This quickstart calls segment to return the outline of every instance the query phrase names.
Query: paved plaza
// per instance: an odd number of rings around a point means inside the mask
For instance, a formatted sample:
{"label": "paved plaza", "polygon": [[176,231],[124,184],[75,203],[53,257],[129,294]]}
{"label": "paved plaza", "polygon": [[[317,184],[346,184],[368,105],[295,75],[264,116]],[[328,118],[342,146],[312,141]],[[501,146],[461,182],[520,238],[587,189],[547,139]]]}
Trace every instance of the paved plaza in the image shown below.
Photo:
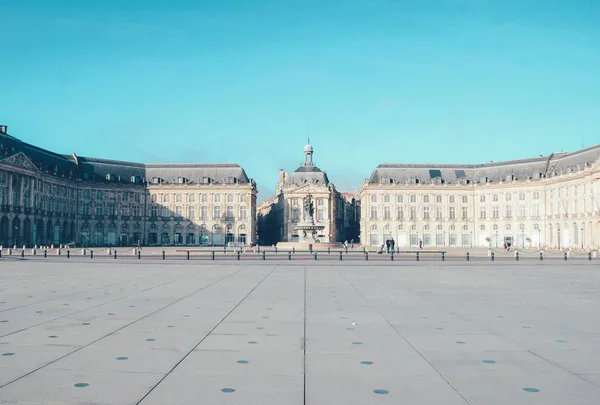
{"label": "paved plaza", "polygon": [[600,270],[597,261],[541,262],[408,262],[400,263],[349,261],[194,261],[51,260],[0,258],[0,404],[285,404],[396,404],[494,404],[595,405],[600,397]]}

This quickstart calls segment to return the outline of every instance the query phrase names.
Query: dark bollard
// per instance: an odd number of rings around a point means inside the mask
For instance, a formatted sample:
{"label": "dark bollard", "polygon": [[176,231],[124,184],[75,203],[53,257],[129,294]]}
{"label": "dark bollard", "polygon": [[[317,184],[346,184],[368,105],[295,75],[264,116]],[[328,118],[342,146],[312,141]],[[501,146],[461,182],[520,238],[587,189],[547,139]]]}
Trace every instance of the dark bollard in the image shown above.
{"label": "dark bollard", "polygon": [[564,261],[567,261],[567,252],[564,252]]}
{"label": "dark bollard", "polygon": [[2,256],[2,249],[0,249],[0,259]]}
{"label": "dark bollard", "polygon": [[224,245],[224,251],[222,252],[226,253],[226,245]]}
{"label": "dark bollard", "polygon": [[495,253],[493,252],[491,252],[491,261],[494,261],[495,259]]}
{"label": "dark bollard", "polygon": [[591,261],[592,259],[592,253],[590,252],[588,252],[588,260]]}
{"label": "dark bollard", "polygon": [[470,261],[470,253],[468,252],[466,252],[466,260],[469,261]]}
{"label": "dark bollard", "polygon": [[394,261],[394,252],[392,252],[390,256],[390,261]]}
{"label": "dark bollard", "polygon": [[70,256],[70,250],[67,250],[67,257],[69,260]]}
{"label": "dark bollard", "polygon": [[141,250],[138,250],[137,252],[137,256],[138,260],[141,259]]}
{"label": "dark bollard", "polygon": [[292,259],[292,253],[290,252],[288,252],[288,260],[291,261]]}
{"label": "dark bollard", "polygon": [[264,250],[262,253],[262,259],[265,260],[266,260],[266,254]]}
{"label": "dark bollard", "polygon": [[516,261],[519,261],[519,252],[517,252],[519,251],[515,252],[515,257]]}
{"label": "dark bollard", "polygon": [[545,260],[543,258],[543,253],[541,252],[539,253],[540,261],[541,261]]}
{"label": "dark bollard", "polygon": [[278,251],[277,246],[275,246],[275,252],[277,255]]}
{"label": "dark bollard", "polygon": [[309,252],[312,253],[313,253],[313,249],[312,244],[309,244]]}
{"label": "dark bollard", "polygon": [[327,250],[328,254],[330,254],[331,253],[330,248],[329,246]]}
{"label": "dark bollard", "polygon": [[47,250],[44,250],[44,258],[47,258]]}
{"label": "dark bollard", "polygon": [[114,253],[114,259],[117,259],[117,251],[115,248]]}
{"label": "dark bollard", "polygon": [[420,256],[419,252],[416,252],[416,261],[420,261]]}
{"label": "dark bollard", "polygon": [[314,256],[315,262],[317,259],[317,251],[316,253],[315,251]]}
{"label": "dark bollard", "polygon": [[190,252],[188,249],[187,254],[187,260],[190,260]]}
{"label": "dark bollard", "polygon": [[369,260],[369,256],[368,251],[365,251],[365,260],[367,261]]}
{"label": "dark bollard", "polygon": [[292,251],[295,255],[295,247],[293,247]]}
{"label": "dark bollard", "polygon": [[216,252],[212,251],[212,259],[214,262],[215,258],[215,253]]}
{"label": "dark bollard", "polygon": [[445,261],[445,252],[442,252],[441,255],[442,261]]}
{"label": "dark bollard", "polygon": [[348,252],[348,248],[349,247],[345,246],[345,251],[346,255]]}
{"label": "dark bollard", "polygon": [[258,249],[258,253],[260,253],[260,246],[258,246],[257,249]]}
{"label": "dark bollard", "polygon": [[238,250],[237,255],[237,259],[239,262],[240,258],[240,253]]}
{"label": "dark bollard", "polygon": [[340,252],[339,255],[339,260],[342,261],[342,252]]}
{"label": "dark bollard", "polygon": [[24,258],[24,250],[22,250],[21,253],[21,257]]}
{"label": "dark bollard", "polygon": [[166,258],[165,252],[163,249],[162,254],[162,260],[165,260]]}
{"label": "dark bollard", "polygon": [[90,250],[90,259],[94,259],[92,258],[94,257],[93,250]]}

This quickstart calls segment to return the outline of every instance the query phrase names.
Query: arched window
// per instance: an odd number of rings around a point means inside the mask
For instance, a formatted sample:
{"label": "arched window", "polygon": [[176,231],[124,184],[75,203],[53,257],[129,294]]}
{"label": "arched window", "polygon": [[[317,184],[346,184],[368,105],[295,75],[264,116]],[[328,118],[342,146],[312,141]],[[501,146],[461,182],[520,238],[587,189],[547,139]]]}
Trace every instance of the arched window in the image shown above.
{"label": "arched window", "polygon": [[462,229],[464,230],[468,230],[468,225],[464,225]]}
{"label": "arched window", "polygon": [[412,203],[416,203],[416,195],[410,195],[410,202]]}
{"label": "arched window", "polygon": [[441,231],[443,229],[442,225],[438,225],[437,228],[437,230]]}
{"label": "arched window", "polygon": [[481,225],[480,228],[481,231],[485,231],[486,228],[485,225]]}
{"label": "arched window", "polygon": [[372,225],[370,229],[372,230],[370,231],[376,231],[377,229],[377,225]]}
{"label": "arched window", "polygon": [[505,229],[507,230],[511,230],[511,224],[506,224]]}
{"label": "arched window", "polygon": [[424,195],[423,198],[423,202],[425,203],[429,203],[429,195]]}

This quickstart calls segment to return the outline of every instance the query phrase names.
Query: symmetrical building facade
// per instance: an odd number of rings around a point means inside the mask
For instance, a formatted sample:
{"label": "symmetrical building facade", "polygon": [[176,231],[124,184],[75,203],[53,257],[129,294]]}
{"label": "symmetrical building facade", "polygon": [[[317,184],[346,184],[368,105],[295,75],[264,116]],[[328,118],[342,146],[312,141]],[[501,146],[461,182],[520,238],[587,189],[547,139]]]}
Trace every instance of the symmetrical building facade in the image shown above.
{"label": "symmetrical building facade", "polygon": [[145,164],[58,154],[26,143],[8,134],[6,126],[0,126],[0,245],[7,246],[63,244],[73,242],[85,245],[131,245],[135,244],[194,245],[254,244],[256,237],[256,183],[246,175],[244,169],[235,164]]}
{"label": "symmetrical building facade", "polygon": [[472,165],[382,164],[375,169],[369,179],[364,181],[361,187],[361,241],[363,245],[380,247],[388,239],[394,238],[397,246],[459,246],[502,247],[506,244],[514,247],[597,248],[600,243],[600,145],[569,153],[562,153],[529,159]]}
{"label": "symmetrical building facade", "polygon": [[304,158],[304,163],[291,173],[280,170],[278,183],[276,189],[276,196],[272,199],[265,201],[258,209],[258,230],[260,242],[267,245],[271,245],[280,242],[297,242],[301,239],[297,227],[307,215],[306,208],[303,203],[309,194],[314,202],[314,221],[315,225],[322,228],[315,237],[317,243],[331,243],[358,240],[358,216],[357,211],[359,206],[352,196],[340,193],[329,180],[327,174],[313,164],[314,149],[310,142],[303,148]]}

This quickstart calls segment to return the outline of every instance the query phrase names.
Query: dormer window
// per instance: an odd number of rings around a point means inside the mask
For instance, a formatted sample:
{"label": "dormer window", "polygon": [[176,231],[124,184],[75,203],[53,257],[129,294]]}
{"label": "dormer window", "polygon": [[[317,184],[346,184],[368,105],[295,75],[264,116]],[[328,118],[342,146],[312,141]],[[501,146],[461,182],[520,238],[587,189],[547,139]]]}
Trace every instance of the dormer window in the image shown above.
{"label": "dormer window", "polygon": [[113,182],[117,180],[117,176],[114,174],[106,174],[106,176],[105,176],[107,181],[112,182]]}
{"label": "dormer window", "polygon": [[411,184],[419,184],[419,179],[415,177],[414,177],[410,179]]}
{"label": "dormer window", "polygon": [[152,184],[160,184],[162,181],[162,179],[158,177],[153,177],[152,180]]}
{"label": "dormer window", "polygon": [[237,178],[229,176],[231,177],[227,177],[226,182],[228,184],[234,184],[236,183],[236,179]]}
{"label": "dormer window", "polygon": [[177,180],[177,184],[183,184],[187,183],[187,179],[183,177],[178,177]]}
{"label": "dormer window", "polygon": [[209,184],[211,183],[211,179],[210,178],[205,176],[206,177],[202,177],[202,184]]}
{"label": "dormer window", "polygon": [[482,177],[480,177],[479,182],[482,183],[488,183],[489,180],[488,177],[484,176]]}
{"label": "dormer window", "polygon": [[509,181],[513,181],[515,179],[514,175],[510,174],[512,175],[507,175],[506,178],[507,183]]}

